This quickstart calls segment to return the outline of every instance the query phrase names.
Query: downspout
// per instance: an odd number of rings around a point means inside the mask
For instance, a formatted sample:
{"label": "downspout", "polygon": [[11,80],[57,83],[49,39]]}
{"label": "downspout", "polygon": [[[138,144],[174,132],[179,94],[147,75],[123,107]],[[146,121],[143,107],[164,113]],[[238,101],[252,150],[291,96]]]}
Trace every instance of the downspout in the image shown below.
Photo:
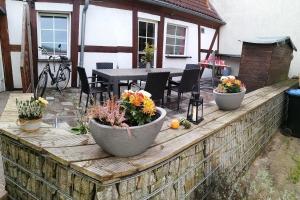
{"label": "downspout", "polygon": [[86,14],[89,4],[89,0],[85,0],[85,4],[82,12],[81,31],[81,44],[80,59],[79,66],[82,67],[83,67],[84,59],[84,53],[85,41],[85,37],[86,21]]}

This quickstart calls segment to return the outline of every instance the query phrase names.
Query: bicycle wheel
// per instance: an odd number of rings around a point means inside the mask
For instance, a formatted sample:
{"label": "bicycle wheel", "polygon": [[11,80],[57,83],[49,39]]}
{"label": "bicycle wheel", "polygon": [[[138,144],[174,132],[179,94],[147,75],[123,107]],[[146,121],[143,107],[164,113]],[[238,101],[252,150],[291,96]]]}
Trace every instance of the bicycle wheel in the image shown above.
{"label": "bicycle wheel", "polygon": [[34,94],[36,99],[40,97],[43,97],[47,84],[48,76],[47,71],[46,73],[45,71],[41,73],[39,77],[38,82],[35,89],[35,93]]}
{"label": "bicycle wheel", "polygon": [[60,68],[58,72],[57,71],[56,84],[57,89],[61,91],[62,90],[66,88],[69,82],[70,78],[70,69],[67,67],[63,67],[65,68]]}

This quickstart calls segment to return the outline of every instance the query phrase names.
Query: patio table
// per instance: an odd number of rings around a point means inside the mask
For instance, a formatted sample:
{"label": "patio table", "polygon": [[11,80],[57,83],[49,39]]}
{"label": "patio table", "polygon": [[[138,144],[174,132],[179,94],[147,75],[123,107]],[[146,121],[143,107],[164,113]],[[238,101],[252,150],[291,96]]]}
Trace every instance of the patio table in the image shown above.
{"label": "patio table", "polygon": [[[118,85],[121,80],[146,80],[147,78],[148,71],[145,69],[93,69],[92,73],[93,77],[99,76],[100,77],[105,79],[109,81],[108,82],[112,84],[113,88],[113,95],[118,95]],[[154,68],[149,71],[150,72],[170,72],[170,77],[182,76],[183,72],[183,69],[169,68]]]}

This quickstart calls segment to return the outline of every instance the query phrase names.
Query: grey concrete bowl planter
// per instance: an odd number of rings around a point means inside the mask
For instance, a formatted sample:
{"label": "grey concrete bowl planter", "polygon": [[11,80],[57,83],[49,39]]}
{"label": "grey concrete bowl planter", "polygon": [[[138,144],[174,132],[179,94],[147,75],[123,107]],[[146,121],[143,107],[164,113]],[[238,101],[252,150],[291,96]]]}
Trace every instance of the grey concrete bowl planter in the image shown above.
{"label": "grey concrete bowl planter", "polygon": [[166,111],[158,106],[157,111],[160,115],[160,117],[150,123],[140,126],[129,127],[131,135],[129,135],[127,129],[122,127],[113,127],[101,124],[92,119],[89,124],[90,131],[97,144],[101,146],[104,151],[115,156],[122,157],[128,157],[137,155],[143,153],[154,141],[157,135],[160,131],[164,121],[166,115]]}
{"label": "grey concrete bowl planter", "polygon": [[214,89],[213,94],[214,98],[216,103],[220,110],[226,110],[226,111],[230,110],[234,110],[238,108],[239,108],[243,100],[244,96],[246,92],[246,90],[242,91],[238,93],[220,93],[215,90]]}

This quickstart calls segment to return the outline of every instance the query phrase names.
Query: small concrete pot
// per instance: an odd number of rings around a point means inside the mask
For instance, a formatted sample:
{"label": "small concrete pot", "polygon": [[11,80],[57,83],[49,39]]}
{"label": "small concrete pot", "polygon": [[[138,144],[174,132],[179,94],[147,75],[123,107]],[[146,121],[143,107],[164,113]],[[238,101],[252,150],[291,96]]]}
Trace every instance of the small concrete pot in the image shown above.
{"label": "small concrete pot", "polygon": [[26,132],[34,132],[36,131],[40,128],[42,121],[41,117],[40,119],[30,120],[18,119],[16,123],[17,123],[17,124],[20,128],[22,130]]}
{"label": "small concrete pot", "polygon": [[102,147],[104,151],[118,157],[127,157],[134,156],[140,154],[146,150],[153,142],[160,130],[163,124],[166,112],[163,108],[157,107],[157,111],[160,115],[160,117],[150,123],[140,126],[129,127],[130,132],[129,134],[127,128],[119,127],[114,127],[101,124],[97,122],[93,119],[89,121],[89,128],[92,135],[96,143]]}
{"label": "small concrete pot", "polygon": [[215,90],[214,89],[213,94],[214,98],[216,103],[220,110],[224,110],[226,111],[230,110],[234,110],[238,108],[239,108],[243,100],[246,90],[242,91],[238,93],[220,93]]}

